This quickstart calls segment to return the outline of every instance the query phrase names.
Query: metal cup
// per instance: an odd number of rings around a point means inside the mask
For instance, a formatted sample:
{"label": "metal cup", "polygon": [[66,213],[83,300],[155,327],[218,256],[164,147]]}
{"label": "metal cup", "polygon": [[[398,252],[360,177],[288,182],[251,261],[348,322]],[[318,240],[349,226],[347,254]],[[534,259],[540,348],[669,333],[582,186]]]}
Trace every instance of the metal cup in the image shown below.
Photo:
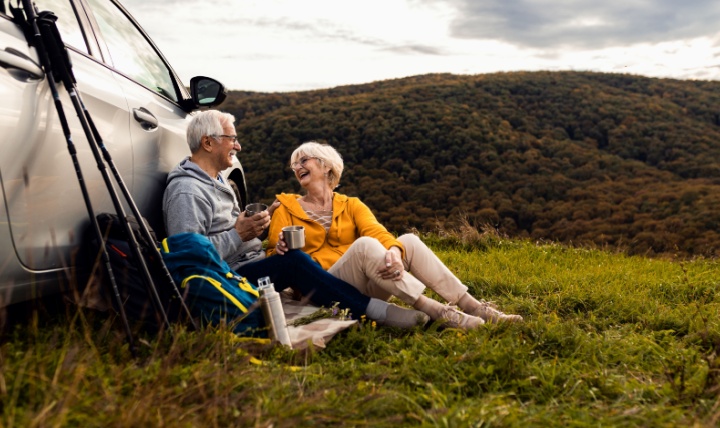
{"label": "metal cup", "polygon": [[284,240],[289,250],[302,249],[305,245],[305,241],[304,226],[287,226],[282,229]]}
{"label": "metal cup", "polygon": [[245,209],[247,218],[248,217],[250,217],[260,212],[267,210],[268,206],[264,204],[260,203],[252,203],[247,205]]}

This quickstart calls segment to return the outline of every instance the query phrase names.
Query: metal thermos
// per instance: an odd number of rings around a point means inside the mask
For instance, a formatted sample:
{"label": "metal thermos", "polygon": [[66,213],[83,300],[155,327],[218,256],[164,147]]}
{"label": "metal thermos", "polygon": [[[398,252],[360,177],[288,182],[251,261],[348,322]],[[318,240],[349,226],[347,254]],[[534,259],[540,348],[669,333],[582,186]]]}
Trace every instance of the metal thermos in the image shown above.
{"label": "metal thermos", "polygon": [[260,296],[259,298],[266,323],[270,329],[270,337],[283,345],[292,348],[292,347],[285,317],[279,293],[275,290],[273,285],[270,281],[270,277],[263,277],[258,279],[258,288]]}

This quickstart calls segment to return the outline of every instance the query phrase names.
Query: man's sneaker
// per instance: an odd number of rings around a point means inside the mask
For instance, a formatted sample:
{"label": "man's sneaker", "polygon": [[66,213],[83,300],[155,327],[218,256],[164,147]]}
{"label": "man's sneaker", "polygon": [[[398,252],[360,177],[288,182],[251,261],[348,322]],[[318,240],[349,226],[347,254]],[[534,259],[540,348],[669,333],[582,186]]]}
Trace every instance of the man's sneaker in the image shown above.
{"label": "man's sneaker", "polygon": [[494,303],[482,300],[480,302],[480,307],[471,313],[473,316],[481,318],[485,321],[494,323],[501,322],[523,322],[523,316],[511,314],[506,314],[496,308],[498,307]]}
{"label": "man's sneaker", "polygon": [[466,330],[475,329],[486,322],[481,318],[458,311],[455,307],[446,305],[441,312],[439,319],[443,320],[443,326],[451,328],[458,328]]}
{"label": "man's sneaker", "polygon": [[393,304],[390,304],[387,309],[386,319],[378,324],[386,326],[404,328],[408,329],[417,326],[423,326],[429,321],[430,317],[426,314],[420,311],[413,309],[401,307]]}

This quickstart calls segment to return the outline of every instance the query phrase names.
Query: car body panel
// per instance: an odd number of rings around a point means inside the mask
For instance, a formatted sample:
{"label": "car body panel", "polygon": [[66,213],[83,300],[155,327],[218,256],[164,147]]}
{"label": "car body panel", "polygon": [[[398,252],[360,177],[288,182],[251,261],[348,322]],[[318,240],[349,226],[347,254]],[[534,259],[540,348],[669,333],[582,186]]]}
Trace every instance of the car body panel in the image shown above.
{"label": "car body panel", "polygon": [[132,84],[122,76],[116,76],[120,82],[131,112],[141,109],[150,114],[158,120],[158,128],[148,129],[131,113],[129,119],[130,134],[133,144],[133,178],[133,195],[135,202],[159,235],[165,234],[162,216],[162,193],[168,173],[179,161],[190,154],[186,141],[186,129],[191,117],[183,114],[180,108],[168,102],[164,98],[145,89]]}
{"label": "car body panel", "polygon": [[[64,257],[69,247],[76,246],[81,232],[77,217],[78,204],[84,203],[77,175],[47,82],[41,82],[35,93],[36,113],[30,126],[16,127],[16,133],[31,129],[33,134],[17,135],[3,143],[3,151],[8,155],[0,159],[0,170],[3,174],[2,183],[7,202],[13,240],[19,259],[28,268],[38,270],[60,268],[68,264]],[[71,55],[79,90],[89,111],[93,112],[92,118],[99,131],[121,174],[132,178],[132,157],[118,154],[133,151],[126,118],[120,113],[127,108],[127,103],[111,72],[103,67],[100,73],[94,61],[81,55]],[[89,144],[65,89],[60,87],[59,92],[72,137],[84,182],[90,194],[94,196],[92,203],[97,212],[112,210],[113,206]]]}
{"label": "car body panel", "polygon": [[[89,224],[89,217],[77,173],[46,76],[38,73],[40,61],[35,48],[30,47],[22,30],[5,14],[0,13],[0,112],[0,210],[0,307],[32,298],[58,292],[61,285],[74,280],[75,255]],[[132,74],[115,68],[92,13],[85,11],[89,4],[84,0],[38,0],[38,3],[61,7],[65,23],[74,16],[79,17],[74,28],[62,27],[63,40],[67,34],[72,45],[68,50],[81,99],[117,169],[134,202],[156,231],[163,235],[161,204],[167,173],[190,152],[184,134],[191,117],[187,103],[190,95],[148,37],[146,55],[156,55],[155,62],[166,66],[173,93],[157,91],[127,76]],[[94,213],[116,212],[111,195],[67,90],[58,83],[58,91],[83,179]],[[101,162],[127,214],[132,214],[108,166]],[[242,169],[238,163],[223,174],[243,179]],[[114,1],[104,0],[126,14],[125,10]],[[129,14],[125,26],[137,26]],[[138,25],[137,30],[141,38],[147,36]]]}

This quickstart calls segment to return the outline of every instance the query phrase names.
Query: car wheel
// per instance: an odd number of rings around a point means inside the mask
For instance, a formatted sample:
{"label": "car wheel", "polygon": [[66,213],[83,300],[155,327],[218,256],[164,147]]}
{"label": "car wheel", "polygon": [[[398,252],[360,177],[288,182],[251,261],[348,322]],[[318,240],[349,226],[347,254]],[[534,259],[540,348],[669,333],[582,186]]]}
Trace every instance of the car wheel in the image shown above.
{"label": "car wheel", "polygon": [[[245,185],[244,187],[245,182],[240,177],[239,181],[237,176],[231,176],[228,180],[228,185],[232,188],[234,192],[240,208],[243,209],[247,203],[247,191]],[[241,184],[239,186],[238,182]]]}

